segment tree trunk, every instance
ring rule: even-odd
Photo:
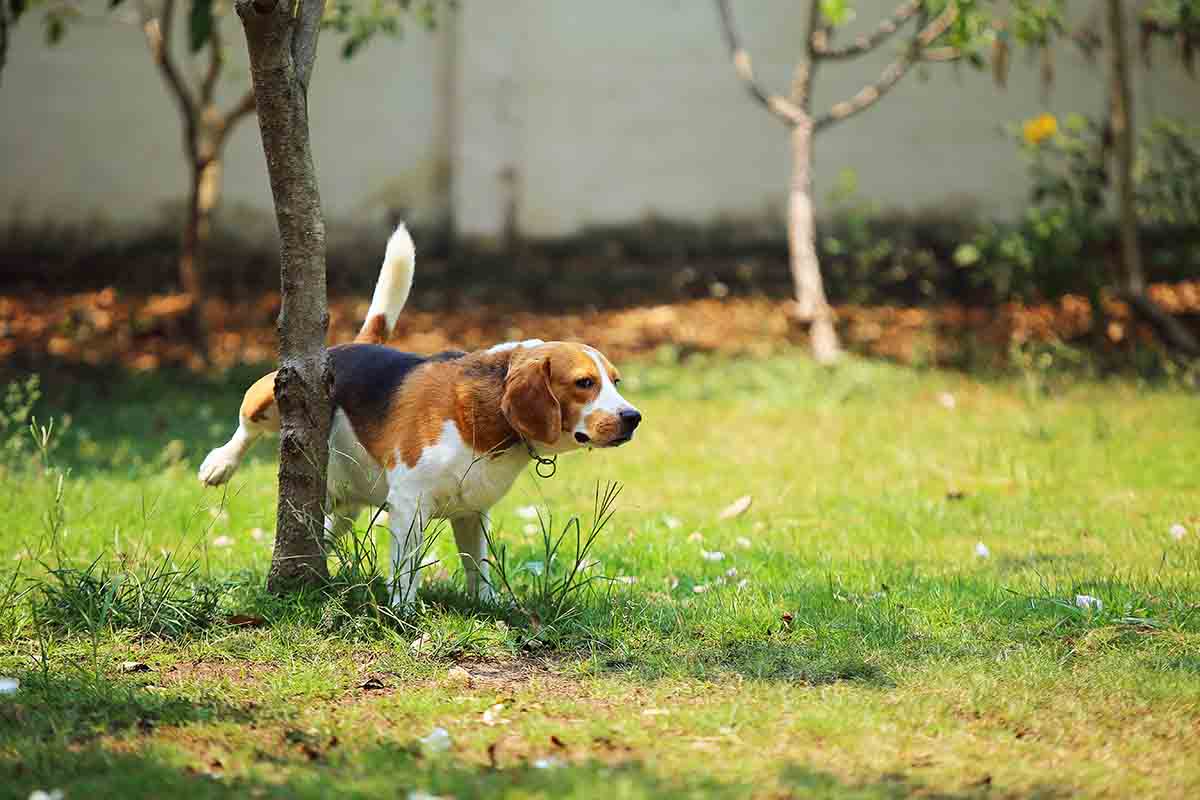
[[[221,184],[221,163],[217,154],[205,158],[201,164],[192,166],[192,184],[184,227],[178,268],[181,287],[192,299],[188,322],[188,334],[195,348],[204,359],[208,359],[207,328],[204,317],[204,305],[207,297],[205,281],[207,248],[210,237],[212,213],[219,199]]]
[[[791,267],[796,293],[796,317],[810,324],[810,338],[813,357],[820,364],[833,364],[840,357],[840,346],[834,324],[833,313],[827,301],[823,286],[816,246],[814,206],[812,195],[813,132],[811,118],[807,117],[791,128],[792,170],[788,210],[788,235]]]
[[[1200,354],[1200,343],[1184,324],[1157,306],[1146,293],[1146,285],[1138,240],[1138,221],[1133,170],[1134,165],[1136,132],[1122,0],[1107,0],[1110,53],[1109,122],[1116,165],[1120,245],[1119,268],[1122,295],[1136,314],[1151,325],[1160,339],[1172,348],[1191,355]]]
[[[327,311],[324,226],[310,146],[306,98],[323,4],[322,0],[237,0],[236,9],[245,29],[260,126],[281,240],[281,283],[282,307],[279,322],[280,366],[274,386],[281,418],[279,486],[276,539],[267,589],[275,593],[320,584],[329,577],[322,539],[329,429],[332,415],[330,392],[332,377],[326,350]]]
[[[1124,20],[1121,0],[1108,0],[1111,66],[1109,108],[1111,129],[1116,166],[1116,180],[1119,205],[1120,255],[1121,278],[1124,290],[1141,294],[1146,288],[1138,242],[1138,224],[1134,193],[1135,189],[1133,175],[1135,133],[1131,90],[1124,32]]]

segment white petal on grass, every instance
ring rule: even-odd
[[[451,738],[447,730],[441,727],[435,727],[427,736],[419,738],[418,741],[422,748],[430,752],[443,752],[447,750],[451,747]]]
[[[1098,598],[1088,595],[1080,594],[1075,596],[1075,605],[1080,608],[1086,610],[1092,610],[1099,611],[1103,610],[1103,602]]]
[[[250,531],[250,537],[256,541],[260,541],[266,536],[266,532],[261,528],[255,528]]]
[[[620,575],[615,578],[616,581],[625,584],[630,585],[634,584],[638,582],[638,576]]]
[[[664,523],[668,529],[674,530],[680,528],[683,522],[676,517],[667,515],[669,516],[664,517]]]
[[[736,500],[720,512],[718,519],[724,520],[736,517],[745,513],[751,506],[753,499],[751,495],[745,495]]]
[[[731,567],[726,570],[725,576],[730,578],[738,576],[738,571],[736,567]]]
[[[504,704],[498,703],[492,706],[483,712],[482,721],[484,725],[492,726],[509,723],[509,721],[501,718],[501,714],[504,708]]]
[[[228,536],[223,535],[215,538],[212,542],[213,546],[216,547],[223,548],[232,546],[234,542],[232,538]]]
[[[974,548],[975,555],[980,558],[990,558],[990,549],[982,542],[977,542]]]
[[[948,410],[953,410],[956,406],[956,399],[954,395],[948,392],[941,392],[938,397],[938,403]]]
[[[746,589],[750,582],[748,578],[742,578],[737,584],[737,589],[740,590]]]
[[[530,523],[523,526],[523,531],[525,534],[530,535],[535,534],[539,532],[540,528],[537,524]]]
[[[698,531],[694,531],[689,535],[687,540],[690,542],[699,542],[703,541],[703,535]]]
[[[1169,535],[1176,541],[1181,541],[1186,535],[1188,531],[1186,527],[1179,523],[1174,523],[1169,529]]]
[[[0,677],[0,695],[7,695],[16,694],[20,686],[20,680],[14,677]]]
[[[414,790],[407,795],[407,800],[447,800],[446,796],[436,795],[424,791]]]
[[[703,593],[709,590],[709,586],[706,584],[699,584],[692,587],[692,591],[695,593]]]
[[[63,789],[55,789],[48,791],[36,789],[29,796],[28,800],[63,800],[64,794]]]
[[[537,758],[532,763],[533,768],[538,769],[549,769],[562,766],[564,763],[561,759],[554,757]]]
[[[740,547],[747,549],[751,547],[752,543],[750,539],[744,536],[740,536],[735,539],[735,543]]]
[[[533,520],[538,519],[539,516],[537,507],[532,505],[518,507],[515,512],[519,518],[526,520]]]
[[[700,553],[702,558],[707,561],[720,561],[724,559],[725,555],[722,551],[709,551],[701,549]]]

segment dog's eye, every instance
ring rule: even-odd
[[[575,382],[576,386],[582,389],[588,389],[593,387],[595,382],[592,378],[588,377],[584,377],[576,380]]]
[[[613,385],[615,386],[620,384],[621,382],[621,378],[617,377],[612,380]]]

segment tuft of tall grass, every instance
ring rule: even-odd
[[[537,511],[541,536],[541,559],[528,561],[519,566],[513,564],[509,557],[507,546],[494,540],[490,532],[487,536],[492,582],[522,615],[537,627],[556,628],[574,618],[581,611],[581,597],[598,581],[608,581],[607,577],[596,571],[599,562],[590,558],[591,551],[600,534],[612,519],[621,487],[619,483],[609,482],[602,487],[598,483],[595,491],[592,519],[586,531],[580,518],[573,514],[555,535],[553,514]],[[564,542],[573,546],[573,550],[564,549]]]

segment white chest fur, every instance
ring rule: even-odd
[[[465,443],[453,421],[446,421],[437,442],[424,450],[416,464],[410,467],[398,459],[397,466],[388,471],[389,501],[393,503],[402,500],[418,505],[426,517],[451,517],[486,511],[506,494],[523,467],[528,463],[527,453],[518,448],[493,456],[481,456]]]
[[[397,466],[385,471],[363,448],[345,414],[339,410],[335,415],[330,437],[329,490],[336,503],[352,505],[381,505],[385,502],[401,501],[419,508],[425,518],[450,517],[486,511],[503,497],[528,461],[527,454],[519,448],[494,456],[479,456],[465,443],[452,421],[447,421],[436,443],[426,448],[415,465],[409,467],[397,456]]]

